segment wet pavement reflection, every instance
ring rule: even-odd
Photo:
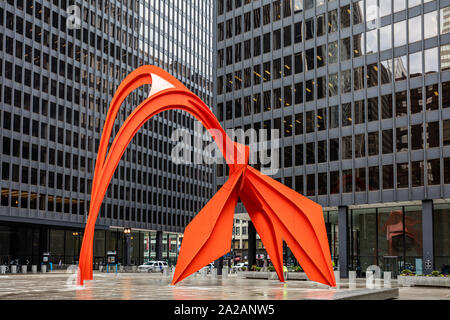
[[[292,280],[282,283],[276,280],[266,280],[246,279],[233,275],[225,279],[215,278],[209,275],[205,278],[198,275],[191,276],[174,286],[170,285],[171,277],[165,277],[160,274],[121,273],[117,274],[94,273],[94,281],[86,281],[85,285],[80,287],[75,284],[76,274],[60,273],[47,274],[7,275],[0,276],[0,299],[42,299],[49,300],[56,299],[71,300],[75,299],[84,300],[88,299],[125,300],[131,299],[136,300],[153,300],[157,299],[172,300],[194,299],[199,300],[238,300],[242,299],[249,300],[284,299],[294,300],[309,299],[334,299],[355,290],[367,290],[364,281],[358,282],[355,286],[350,286],[346,283],[341,283],[337,288],[333,288],[313,282]]]

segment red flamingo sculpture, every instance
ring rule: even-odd
[[[166,110],[180,109],[192,114],[210,133],[229,166],[229,179],[186,227],[172,283],[176,284],[209,263],[230,252],[234,211],[239,196],[266,248],[280,280],[283,281],[282,240],[286,242],[306,273],[309,279],[332,286],[336,285],[333,271],[322,209],[320,205],[249,166],[249,148],[233,141],[229,138],[212,112],[200,99],[175,78],[158,67],[146,65],[138,68],[127,76],[118,88],[110,104],[103,130],[98,151],[93,181],[89,214],[83,238],[79,262],[78,284],[82,285],[84,281],[93,279],[93,246],[95,222],[110,181],[121,158],[131,140],[143,124],[156,114]],[[120,129],[107,153],[115,118],[122,103],[131,92],[141,86],[152,84],[149,96],[128,117]]]

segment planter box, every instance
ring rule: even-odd
[[[266,272],[248,271],[244,271],[246,272],[242,272],[242,274],[244,278],[253,279],[262,279],[277,280],[278,278],[276,272]],[[285,277],[285,280],[308,280],[305,273],[303,272],[286,272],[288,273],[284,273]]]
[[[415,276],[403,276],[399,275],[398,278],[398,284],[404,286],[408,287],[413,286],[424,286],[445,287],[450,287],[450,277],[437,277]]]

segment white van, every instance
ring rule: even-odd
[[[163,268],[168,266],[167,262],[163,261],[148,261],[142,265],[138,266],[138,271],[141,272],[163,272]]]

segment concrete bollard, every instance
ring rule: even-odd
[[[222,267],[222,279],[224,279],[228,278],[228,268],[224,267],[223,269]]]
[[[169,276],[169,268],[167,267],[163,267],[163,276]]]
[[[384,272],[383,275],[384,283],[384,287],[391,287],[391,272]]]
[[[349,271],[349,278],[348,282],[351,283],[356,283],[356,271]]]
[[[132,266],[132,272],[137,272],[137,266]]]
[[[374,284],[375,280],[374,271],[370,270],[367,270],[366,273],[366,287],[369,288],[374,288]]]
[[[276,272],[268,272],[268,280],[278,280],[278,276]]]
[[[41,271],[42,273],[46,273],[47,271],[47,266],[45,265],[41,265]]]
[[[11,273],[13,274],[17,273],[17,266],[15,265],[11,265]]]
[[[119,272],[124,272],[124,266],[122,265],[120,266],[119,267]]]
[[[25,274],[26,272],[27,274],[27,265],[22,265],[22,269],[21,272]]]
[[[334,271],[334,273],[336,284],[339,284],[340,282],[340,272],[341,271],[338,270]]]
[[[2,265],[0,267],[0,274],[5,274],[6,272],[6,266]]]
[[[211,273],[213,278],[217,278],[218,273],[218,269],[216,268],[212,268]]]
[[[207,267],[203,267],[201,270],[201,275],[202,277],[206,277],[207,275],[207,271],[208,273]]]
[[[37,265],[32,265],[31,271],[33,272],[31,273],[37,273]]]

